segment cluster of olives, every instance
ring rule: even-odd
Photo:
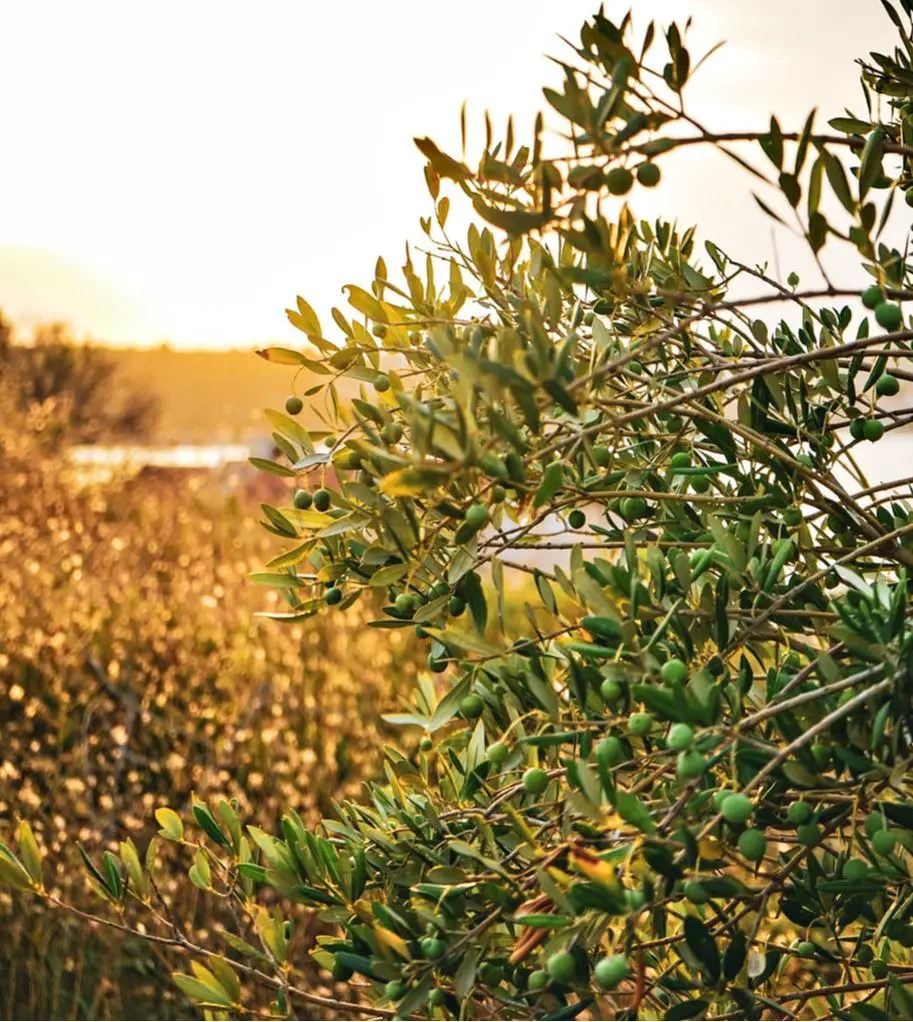
[[[320,512],[325,512],[329,510],[332,500],[332,494],[328,489],[321,487],[312,494],[307,490],[302,488],[297,489],[294,494],[293,501],[294,507],[299,510],[308,510],[312,508]]]
[[[655,163],[646,162],[639,165],[634,172],[624,166],[617,166],[604,173],[601,167],[593,165],[582,165],[574,167],[568,174],[568,182],[571,187],[589,191],[599,191],[604,184],[612,195],[623,196],[630,192],[636,179],[643,187],[652,188],[659,184],[661,177],[661,170]]]
[[[863,292],[862,301],[866,309],[873,310],[876,321],[883,329],[892,332],[900,330],[903,324],[902,310],[898,304],[887,300],[883,289],[877,285],[872,285]],[[875,442],[881,439],[885,431],[885,425],[878,419],[857,417],[850,422],[850,432],[853,439]],[[879,397],[893,397],[899,392],[900,386],[898,378],[891,373],[883,372],[874,383],[875,394]]]
[[[863,304],[868,310],[873,310],[876,322],[884,329],[890,332],[898,331],[901,327],[903,322],[902,312],[899,305],[886,299],[884,290],[879,285],[872,285],[863,292],[862,299]]]
[[[527,981],[527,989],[534,992],[543,990],[553,984],[559,986],[572,986],[581,980],[577,956],[568,951],[553,953],[547,960],[543,969],[537,969],[530,974]],[[613,990],[628,976],[629,968],[627,958],[621,955],[612,955],[599,960],[593,968],[593,979],[599,987],[605,990]]]
[[[530,994],[538,994],[552,988],[574,987],[584,981],[582,963],[585,958],[570,951],[560,951],[550,955],[541,967],[529,972],[522,968],[512,969],[501,960],[490,960],[480,963],[477,972],[478,981],[491,988],[496,988],[505,980],[509,979]],[[615,990],[631,971],[625,955],[615,954],[600,958],[592,968],[592,979],[599,988],[606,991]],[[426,936],[418,942],[423,959],[434,963],[446,954],[446,943],[437,936]],[[406,997],[410,990],[409,984],[398,980],[392,980],[386,983],[384,990],[387,999],[394,1004]],[[444,988],[434,987],[428,994],[428,1006],[435,1007],[442,1005],[448,998]]]

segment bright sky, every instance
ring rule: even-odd
[[[274,0],[253,5],[180,0],[151,3],[21,0],[0,5],[4,154],[0,168],[0,307],[26,331],[40,320],[67,319],[76,330],[115,343],[170,341],[185,347],[244,345],[301,338],[285,321],[284,309],[301,292],[323,316],[342,300],[341,285],[369,280],[378,253],[398,267],[404,238],[417,236],[417,217],[429,213],[416,134],[458,147],[460,104],[468,100],[470,124],[480,127],[486,106],[501,125],[510,110],[517,115],[518,135],[531,127],[543,84],[556,83],[558,72],[542,55],[562,55],[558,33],[573,37],[596,1],[470,0],[449,4],[405,0],[330,2]],[[639,19],[695,16],[692,53],[725,38],[727,45],[699,73],[691,92],[694,109],[713,127],[763,128],[772,108],[786,127],[798,128],[814,104],[826,118],[862,105],[853,57],[893,46],[892,30],[876,0],[633,0]],[[648,197],[635,195],[635,210],[701,223],[704,233],[752,261],[772,251],[770,228],[748,195],[748,181],[716,156],[691,152],[666,162],[663,186]],[[801,261],[783,238],[776,243],[784,272]],[[606,0],[607,14],[619,17],[629,5]],[[849,262],[834,269],[840,283],[856,268]]]

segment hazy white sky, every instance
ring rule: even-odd
[[[0,168],[0,308],[25,327],[50,318],[68,319],[78,331],[118,343],[171,341],[184,346],[242,345],[301,338],[286,322],[283,309],[301,292],[323,315],[342,300],[341,285],[368,280],[378,253],[398,267],[405,237],[417,237],[417,218],[429,212],[415,134],[457,146],[460,104],[467,99],[471,125],[480,126],[486,106],[499,124],[513,110],[521,133],[531,125],[542,87],[559,76],[542,54],[562,54],[558,33],[574,37],[583,18],[595,10],[595,0],[537,0],[387,1],[269,0],[260,3],[79,1],[8,0],[0,5],[0,81],[4,150]],[[893,32],[877,0],[631,0],[639,20],[694,17],[693,53],[725,38],[727,46],[702,68],[690,91],[694,107],[713,127],[764,127],[770,109],[777,110],[785,127],[799,127],[809,107],[818,105],[824,122],[847,105],[862,110],[853,57],[893,45]],[[772,250],[769,226],[748,195],[748,182],[720,159],[694,151],[665,162],[666,178],[657,193],[634,195],[635,210],[701,223],[704,233],[750,259]],[[783,238],[778,251],[786,270],[801,258]],[[606,13],[619,17],[631,4],[606,0]],[[849,262],[834,269],[841,283],[856,268]]]

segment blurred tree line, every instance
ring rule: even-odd
[[[67,443],[96,443],[123,440],[145,440],[151,435],[161,411],[156,397],[121,379],[114,359],[101,347],[90,342],[77,342],[66,323],[56,322],[38,326],[30,343],[18,342],[12,323],[0,312],[0,380],[25,418],[27,428],[39,433],[55,447]]]

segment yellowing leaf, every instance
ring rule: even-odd
[[[334,518],[328,514],[314,510],[304,510],[285,508],[282,512],[283,516],[290,522],[299,527],[311,529],[322,529],[333,523]]]
[[[587,849],[577,846],[571,850],[569,861],[574,868],[592,881],[609,887],[615,883],[616,873],[614,865],[602,859]]]
[[[31,878],[36,884],[41,885],[43,881],[41,858],[41,854],[29,824],[24,819],[19,823],[18,835],[19,849],[22,859]]]
[[[279,364],[292,365],[299,365],[303,364],[307,361],[306,356],[296,350],[280,347],[272,347],[263,349],[257,349],[256,354],[268,361]]]
[[[342,289],[348,292],[349,303],[358,311],[362,313],[370,319],[383,323],[388,322],[388,317],[383,305],[373,295],[361,288],[354,285],[347,285]]]
[[[473,203],[475,210],[488,222],[512,235],[521,235],[543,227],[551,218],[551,213],[526,210],[503,210],[487,205],[477,196]]]
[[[163,807],[156,810],[154,814],[156,820],[161,828],[160,834],[167,839],[173,841],[182,841],[184,834],[183,824],[178,814],[169,808]]]
[[[472,177],[472,173],[466,165],[455,160],[441,151],[431,139],[425,137],[414,139],[416,145],[429,162],[436,173],[441,177],[448,178],[459,181]]]
[[[371,577],[369,584],[373,586],[387,586],[399,580],[406,574],[407,568],[406,564],[393,564],[378,569]]]
[[[398,935],[392,931],[380,925],[375,923],[373,929],[379,945],[382,951],[392,951],[404,959],[411,959],[406,942]]]
[[[391,473],[384,477],[380,486],[381,491],[390,496],[408,497],[421,495],[432,491],[446,482],[448,478],[448,472],[440,467],[420,466],[409,466]]]
[[[297,296],[297,314],[292,310],[286,310],[291,322],[310,337],[320,337],[322,333],[319,320],[314,310],[302,297]]]
[[[172,978],[175,984],[188,996],[195,1000],[205,1004],[213,1004],[225,1007],[231,1006],[231,999],[221,987],[213,987],[189,975],[178,973],[173,973]]]

